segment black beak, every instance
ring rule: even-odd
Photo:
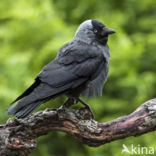
[[[103,36],[115,33],[115,30],[114,30],[110,28],[104,27],[102,32],[101,35]]]

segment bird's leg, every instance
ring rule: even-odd
[[[75,99],[84,105],[90,112],[93,119],[94,119],[94,115],[89,105],[83,101],[78,97],[75,98]]]
[[[64,107],[68,108],[74,104],[74,98],[68,98],[63,105],[63,107]]]

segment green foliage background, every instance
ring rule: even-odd
[[[156,91],[156,0],[78,0],[43,0],[0,0],[0,124],[3,124],[9,117],[5,112],[11,102],[29,86],[44,65],[53,60],[56,55],[59,48],[72,39],[79,24],[86,19],[97,19],[101,21],[106,25],[116,30],[116,34],[110,36],[108,44],[109,44],[111,53],[110,64],[110,70],[108,79],[103,91],[103,96],[96,99],[91,97],[88,101],[95,114],[96,120],[102,122],[111,120],[123,115],[129,114],[137,108],[142,102],[155,97]],[[132,137],[117,141],[95,148],[89,147],[80,143],[72,137],[64,133],[58,132],[53,132],[48,135],[38,138],[38,148],[32,152],[31,156],[105,156],[103,155],[117,156],[121,154],[122,144],[126,144],[129,148],[131,144],[150,147],[154,147],[156,152],[155,132],[138,137]],[[42,106],[38,109],[44,109],[47,107],[58,107],[62,104],[65,97],[61,97]]]

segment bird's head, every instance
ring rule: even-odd
[[[115,31],[113,29],[107,28],[104,24],[97,20],[87,20],[82,23],[81,23],[76,32],[75,36],[76,40],[77,38],[86,42],[90,43],[95,41],[100,43],[101,44],[105,45],[107,43],[108,39],[108,35],[115,33]]]

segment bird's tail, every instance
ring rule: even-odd
[[[34,103],[27,104],[22,107],[18,107],[18,104],[12,106],[7,110],[7,114],[9,115],[13,115],[19,118],[24,118],[28,116],[29,115],[43,103],[46,101],[44,100],[39,100],[41,101],[32,102]]]
[[[7,114],[9,115],[13,115],[19,118],[23,118],[28,116],[30,114],[36,109],[43,103],[44,103],[52,98],[58,97],[59,93],[57,94],[60,90],[59,91],[46,84],[42,83],[41,83],[28,94],[24,95],[25,96],[24,98],[22,93],[22,98],[20,95],[20,99],[22,99],[16,104],[12,106],[7,110]],[[18,99],[14,101],[17,102],[15,101],[20,100]]]

